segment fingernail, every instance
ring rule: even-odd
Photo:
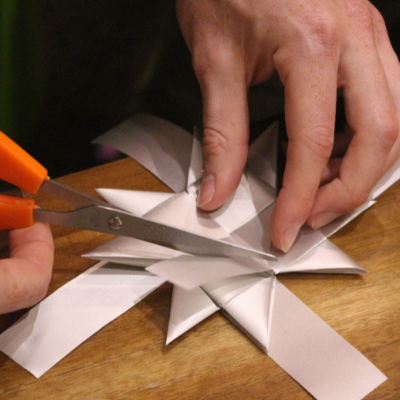
[[[215,176],[210,174],[203,177],[202,183],[199,192],[197,200],[197,207],[201,207],[205,205],[210,202],[213,198],[215,189]]]
[[[339,215],[333,212],[323,212],[321,213],[316,215],[312,220],[311,225],[313,229],[319,229],[338,217]]]
[[[297,236],[301,226],[297,225],[298,226],[293,226],[286,231],[283,235],[281,239],[281,247],[282,251],[286,253],[289,251],[293,244]]]

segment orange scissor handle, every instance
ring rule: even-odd
[[[3,195],[0,194],[0,230],[4,230],[15,229],[21,228],[28,227],[34,224],[33,211],[35,208],[34,200],[22,198]]]
[[[44,180],[48,178],[46,169],[12,140],[0,131],[0,179],[10,183],[18,187],[31,193],[36,193]]]

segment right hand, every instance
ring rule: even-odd
[[[230,198],[239,183],[247,157],[248,135],[248,115],[247,92],[250,86],[266,81],[276,70],[285,86],[285,112],[289,143],[282,189],[276,202],[271,224],[271,237],[274,245],[285,252],[290,249],[301,226],[306,222],[315,229],[321,227],[338,216],[351,211],[366,201],[374,185],[400,156],[399,124],[400,116],[400,65],[390,43],[382,17],[372,4],[364,0],[177,0],[179,22],[186,41],[192,53],[194,68],[202,90],[204,114],[204,175],[197,206],[205,210],[215,210]],[[353,139],[340,163],[331,169],[329,162],[334,142],[335,110],[338,87],[343,88],[347,121]],[[328,183],[320,187],[320,182],[328,177]]]

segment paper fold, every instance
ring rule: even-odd
[[[190,291],[185,290],[177,286],[174,286],[172,297],[170,316],[166,344],[167,345],[180,336],[214,313],[219,310],[215,303],[198,287]]]

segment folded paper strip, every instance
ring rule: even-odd
[[[102,262],[66,285],[29,312],[28,316],[15,324],[0,336],[0,349],[38,377],[96,331],[136,303],[167,280],[174,284],[167,340],[168,344],[219,309],[278,364],[317,399],[361,399],[387,378],[361,354],[334,331],[276,279],[278,274],[294,272],[317,273],[366,273],[356,263],[329,241],[328,237],[372,205],[379,194],[400,178],[400,162],[397,163],[374,189],[369,201],[351,214],[342,217],[320,230],[313,230],[303,227],[292,249],[285,255],[276,251],[277,262],[268,262],[260,260],[196,257],[130,238],[117,238],[85,255]],[[160,193],[98,189],[99,193],[109,202],[132,213],[206,235],[270,252],[269,223],[275,200],[277,183],[276,160],[278,137],[278,123],[273,124],[250,146],[247,167],[235,196],[224,206],[214,213],[203,213],[196,208],[196,195],[201,175],[201,131],[196,128],[194,137],[185,131],[159,118],[143,115],[136,115],[95,141],[119,149],[141,163],[172,189],[175,193]],[[64,342],[65,334],[59,326],[59,311],[64,310],[71,320],[75,318],[75,308],[68,309],[71,296],[80,304],[77,318],[90,320],[91,308],[97,306],[96,298],[109,306],[109,314],[101,321],[72,324],[75,341]],[[116,280],[112,285],[98,277],[111,274]],[[127,291],[119,293],[121,284]],[[138,269],[126,265],[146,268]]]

